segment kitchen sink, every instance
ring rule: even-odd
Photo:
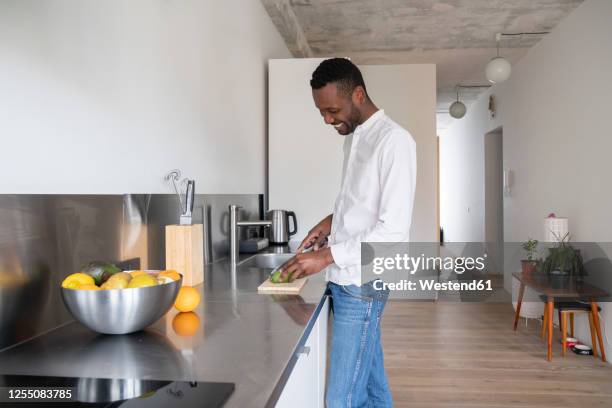
[[[281,254],[258,254],[251,257],[245,260],[238,264],[238,266],[243,267],[249,267],[269,269],[273,269],[283,264],[294,256],[296,254],[286,253]]]

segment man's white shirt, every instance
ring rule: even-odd
[[[346,136],[343,147],[344,156],[341,188],[335,203],[329,245],[335,262],[326,268],[326,280],[342,285],[361,285],[361,242],[408,242],[416,184],[416,145],[410,133],[401,127],[384,114],[384,110],[378,110],[352,133]]]

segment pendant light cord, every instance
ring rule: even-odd
[[[492,86],[490,85],[465,85],[457,84],[455,87],[457,99],[457,101],[459,101],[459,97],[460,89],[463,88],[488,88]]]
[[[500,40],[502,36],[512,36],[533,35],[543,35],[551,33],[547,31],[541,31],[539,32],[529,32],[509,33],[499,33],[497,39],[496,43],[497,53],[497,57],[501,56],[499,54]]]
[[[528,32],[510,33],[501,33],[501,36],[508,36],[527,35],[540,35],[549,34],[550,32],[543,31],[541,32]]]

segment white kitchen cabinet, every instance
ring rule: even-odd
[[[298,359],[277,402],[276,407],[281,408],[324,408],[324,401],[326,377],[327,335],[327,330],[329,310],[329,298],[326,297],[319,314],[305,343],[304,347],[298,351]]]
[[[318,362],[317,370],[318,374],[317,401],[316,407],[325,408],[326,371],[328,335],[328,320],[330,311],[329,308],[330,298],[326,297],[320,314],[317,320],[318,328]]]

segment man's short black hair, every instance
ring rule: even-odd
[[[357,86],[361,86],[367,94],[365,84],[361,73],[357,66],[349,60],[345,58],[333,58],[322,61],[312,74],[312,78],[310,82],[312,89],[321,89],[329,83],[336,83],[339,91],[350,98],[353,91]]]

